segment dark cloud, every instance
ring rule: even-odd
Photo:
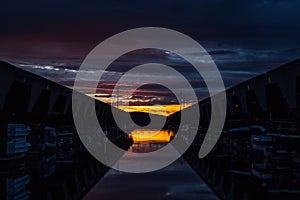
[[[244,1],[236,0],[205,0],[199,1],[195,0],[187,1],[178,0],[152,1],[146,1],[128,0],[120,1],[112,0],[108,1],[100,0],[55,0],[51,1],[41,0],[8,0],[1,3],[0,23],[4,29],[2,31],[39,32],[66,32],[70,31],[81,32],[80,29],[87,31],[107,31],[112,32],[135,27],[144,26],[161,26],[178,29],[187,33],[201,36],[202,35],[208,36],[212,34],[220,36],[227,36],[232,35],[236,36],[251,35],[259,36],[264,35],[292,35],[296,36],[295,30],[299,31],[299,26],[300,13],[298,12],[300,5],[299,1],[295,0],[286,1],[284,0],[248,0]]]
[[[132,28],[147,26],[154,26],[170,28],[180,31],[192,37],[205,47],[220,69],[225,82],[226,86],[233,85],[267,70],[298,58],[300,54],[300,0],[242,0],[192,0],[188,1],[178,0],[151,1],[131,0],[38,0],[5,0],[0,3],[1,10],[0,15],[0,59],[16,64],[25,69],[67,86],[71,87],[78,69],[85,56],[99,43],[108,37],[119,32]],[[157,62],[172,66],[187,77],[195,87],[200,96],[205,95],[205,85],[189,64],[176,55],[159,50],[147,49],[142,51],[132,52],[117,60],[110,68],[110,72],[105,75],[108,81],[99,86],[99,92],[110,92],[115,82],[124,72],[137,65],[149,62]],[[140,93],[133,98],[148,101],[142,97],[155,97],[158,93],[163,99],[150,99],[154,102],[173,101],[166,96],[171,94],[153,86],[149,88],[140,88]]]

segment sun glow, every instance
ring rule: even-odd
[[[143,112],[148,113],[161,115],[168,116],[183,109],[191,106],[192,105],[194,104],[190,103],[186,103],[182,105],[176,104],[154,105],[156,106],[141,105],[123,106],[121,101],[117,107],[119,107],[118,108],[127,112]],[[89,96],[96,99],[101,101],[105,103],[111,104],[112,97],[108,97],[104,95],[86,94]]]

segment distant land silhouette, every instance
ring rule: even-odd
[[[150,118],[149,113],[141,112],[130,112],[130,115],[133,121],[140,126],[147,126],[150,122],[151,121]],[[151,114],[156,117],[161,118],[161,120],[164,120],[165,116],[160,115],[156,114]]]

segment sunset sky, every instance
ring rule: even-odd
[[[300,0],[254,0],[250,1],[230,0],[213,0],[191,1],[175,0],[155,1],[125,0],[54,0],[50,1],[42,0],[9,0],[1,1],[0,24],[0,59],[12,63],[22,68],[71,88],[80,65],[87,54],[98,44],[107,38],[122,31],[139,27],[163,27],[173,29],[188,35],[197,41],[205,48],[215,61],[222,74],[226,88],[284,63],[292,61],[300,57]],[[150,49],[146,49],[126,54],[115,61],[106,73],[106,79],[100,83],[97,91],[105,102],[110,102],[112,98],[110,95],[116,81],[128,70],[135,66],[150,62],[163,63],[173,67],[186,76],[197,93],[199,100],[207,95],[206,89],[201,77],[196,75],[189,64],[172,52]],[[118,97],[122,109],[122,102],[129,101],[132,107],[128,110],[147,111],[149,105],[158,104],[165,105],[169,114],[179,109],[178,102],[170,91],[157,85],[149,85],[138,89],[134,95]],[[78,89],[94,97],[88,87]],[[107,97],[101,96],[106,93]],[[190,105],[191,101],[185,104]]]

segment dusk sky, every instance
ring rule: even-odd
[[[69,87],[72,87],[76,73],[85,56],[98,44],[107,38],[119,32],[138,27],[161,27],[173,29],[188,35],[199,42],[211,55],[221,72],[226,86],[228,87],[280,65],[300,58],[300,0],[254,0],[250,1],[230,0],[201,0],[194,1],[172,0],[151,1],[131,0],[111,0],[107,1],[97,0],[54,0],[50,1],[42,0],[5,0],[0,3],[1,7],[0,18],[0,59]],[[115,81],[130,68],[140,64],[154,61],[169,64],[185,74],[197,91],[199,99],[203,98],[205,94],[201,80],[194,76],[193,70],[189,70],[188,64],[178,56],[171,53],[157,50],[147,49],[130,53],[123,56],[114,63],[107,74],[109,81],[102,83],[98,93],[109,94]],[[147,86],[142,88],[129,98],[137,105],[141,105],[158,103],[165,104],[177,104],[173,97],[169,92],[158,86]],[[87,88],[84,92],[89,92]]]

